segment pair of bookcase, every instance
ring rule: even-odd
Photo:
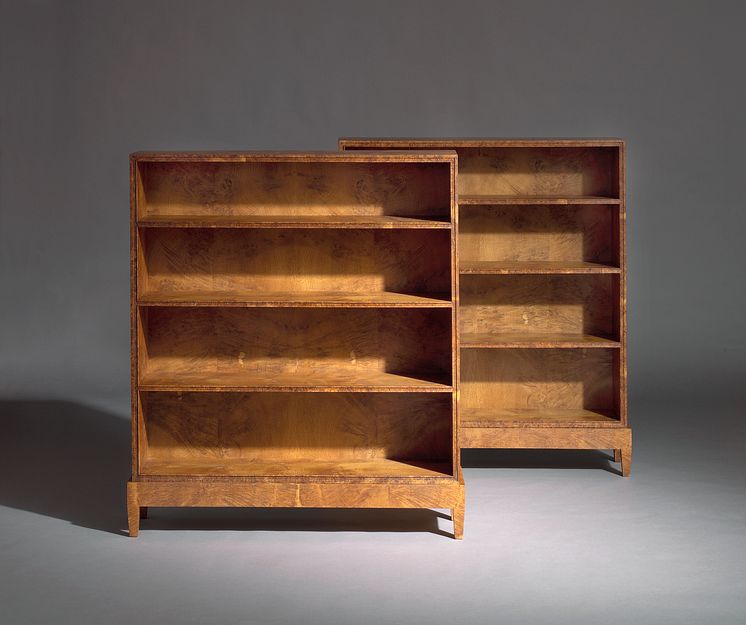
[[[138,153],[131,156],[131,192],[133,476],[128,485],[129,534],[136,536],[149,506],[209,506],[411,508],[450,508],[457,539],[463,533],[464,489],[459,456],[461,447],[576,448],[612,449],[627,475],[632,444],[626,416],[626,363],[623,142],[617,141],[451,141],[343,139],[338,153]]]

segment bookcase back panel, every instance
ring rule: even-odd
[[[523,206],[472,206],[461,209],[459,228],[460,257],[462,261],[581,261],[608,264],[619,262],[614,249],[612,235],[614,224],[613,213],[618,211],[618,207],[605,205],[547,206],[537,205]]]
[[[268,162],[198,162],[149,162],[139,164],[142,181],[138,206],[141,217],[152,215],[357,215],[437,216],[450,217],[450,169],[448,163]]]
[[[282,374],[329,374],[379,371],[400,374],[411,372],[431,371],[451,380],[451,309],[371,309],[263,308],[241,309],[219,308],[165,308],[153,307],[145,313],[144,350],[147,354],[146,374],[207,374],[230,375],[250,374],[253,379]]]
[[[461,280],[460,321],[461,330],[468,333],[523,334],[527,335],[553,333],[602,335],[611,338],[615,331],[614,285],[619,277],[612,275],[508,275],[499,277],[477,276],[463,276]]]
[[[473,409],[581,409],[615,411],[615,405],[612,372],[613,362],[618,356],[615,350],[588,349],[582,350],[541,349],[466,350],[462,355],[461,366],[461,406],[466,411]]]
[[[240,459],[261,461],[334,460],[362,460],[380,458],[451,462],[452,440],[451,396],[439,394],[295,393],[142,393],[143,417],[140,434],[141,454],[144,461],[206,460],[217,463]]]
[[[576,148],[497,147],[481,148],[458,148],[459,168],[458,178],[460,195],[595,195],[615,198],[618,193],[618,186],[615,181],[614,174],[618,152],[617,148],[586,147]]]
[[[451,293],[450,230],[228,229],[201,229],[155,228],[140,230],[142,254],[140,273],[140,293],[158,292],[167,293],[197,291],[305,292],[312,291],[439,293]]]

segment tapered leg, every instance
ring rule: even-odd
[[[140,509],[138,504],[137,489],[136,483],[128,482],[127,489],[127,510],[129,534],[130,537],[137,537],[139,533]]]
[[[453,523],[454,534],[454,538],[458,540],[463,538],[465,507],[465,489],[462,474],[459,478],[459,483],[460,487],[459,492],[459,499],[456,504],[451,510],[451,514]]]
[[[454,532],[454,538],[459,540],[463,538],[463,534],[464,516],[465,512],[463,503],[452,509],[452,516]]]
[[[631,444],[621,449],[621,469],[623,477],[627,477],[630,475],[632,455],[632,448]]]
[[[147,519],[148,517],[148,507],[146,506],[140,506],[139,509],[139,515],[140,519]]]
[[[618,463],[621,462],[622,458],[622,450],[620,449],[615,449],[613,450],[614,454],[614,462]]]

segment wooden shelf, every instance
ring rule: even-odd
[[[166,372],[141,374],[138,388],[142,391],[215,391],[238,392],[393,392],[402,393],[440,392],[445,393],[453,391],[453,387],[436,374],[404,375],[377,371],[339,372],[330,372],[314,374],[302,373],[295,374],[283,373],[260,375],[256,373],[231,371],[222,373]]]
[[[622,271],[619,267],[596,263],[576,261],[559,261],[555,262],[549,261],[460,261],[460,275],[495,275],[518,274],[617,274]]]
[[[619,349],[620,345],[619,341],[604,337],[585,334],[547,333],[467,333],[461,332],[461,349],[490,348],[612,348]]]
[[[604,411],[581,409],[492,409],[472,409],[462,408],[461,413],[461,427],[466,428],[537,427],[620,427],[620,422],[610,411]]]
[[[426,480],[453,479],[450,463],[438,462],[426,462],[377,458],[361,460],[286,460],[273,462],[244,459],[232,459],[228,461],[212,461],[208,459],[191,458],[177,461],[146,460],[141,463],[141,475],[146,476],[179,477],[197,478],[204,477],[237,477],[254,478],[258,481],[270,480],[311,481],[327,480],[332,481],[367,481],[399,479],[404,480]]]
[[[461,195],[458,199],[459,206],[511,205],[577,205],[581,204],[602,205],[620,205],[622,201],[618,198],[600,196],[571,195],[565,196],[542,195]]]
[[[323,228],[348,229],[451,229],[450,221],[443,219],[380,215],[259,215],[255,214],[237,215],[167,215],[160,214],[140,217],[138,227],[189,228]]]
[[[391,292],[291,292],[232,291],[228,292],[210,291],[184,291],[182,292],[154,292],[141,294],[138,300],[138,306],[209,307],[307,307],[330,308],[449,308],[453,306],[448,294],[419,295]]]

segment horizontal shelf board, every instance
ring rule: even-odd
[[[462,407],[460,411],[461,427],[466,428],[545,427],[619,427],[621,422],[615,418],[612,411],[579,409],[500,409],[496,408],[480,409],[471,409]]]
[[[585,334],[547,333],[465,333],[461,332],[460,339],[461,348],[467,349],[482,348],[620,348],[620,342],[609,338]]]
[[[533,196],[521,195],[460,195],[458,199],[459,205],[464,206],[475,205],[479,206],[486,205],[566,205],[589,204],[605,204],[616,205],[621,204],[621,199],[602,196],[567,195],[561,196],[537,195]]]
[[[144,460],[140,466],[140,474],[146,477],[153,476],[170,477],[232,477],[255,478],[263,480],[318,481],[331,481],[390,480],[391,478],[424,480],[443,479],[453,479],[451,464],[443,462],[404,461],[381,458],[358,460],[325,461],[317,460],[285,460],[273,462],[244,459],[227,460],[223,459],[213,461],[205,458],[177,460]]]
[[[610,274],[621,273],[621,268],[597,263],[576,261],[461,261],[459,272],[463,275],[488,275],[493,274],[497,275],[514,274]]]
[[[164,293],[144,293],[138,299],[138,304],[142,306],[207,307],[302,307],[347,308],[449,308],[453,305],[447,294],[418,295],[392,292],[367,292],[363,293],[345,292],[227,292],[205,291],[185,291]]]
[[[451,229],[451,222],[446,219],[395,216],[355,215],[316,216],[312,215],[280,215],[276,216],[260,215],[153,215],[141,217],[138,221],[139,227],[194,228],[324,228],[347,229]]]
[[[325,162],[342,163],[367,163],[382,162],[386,163],[407,162],[422,162],[451,163],[455,161],[457,155],[453,150],[445,148],[441,149],[425,148],[420,151],[413,150],[368,150],[356,152],[310,151],[171,151],[164,152],[150,151],[139,151],[131,154],[130,158],[137,162],[218,162],[239,163],[286,162],[291,163],[296,162],[319,163]]]
[[[379,371],[319,373],[314,374],[304,373],[292,374],[282,373],[261,375],[250,372],[203,373],[178,372],[146,373],[141,376],[139,383],[139,391],[211,391],[242,392],[453,392],[453,387],[442,380],[438,381],[437,375],[424,374],[416,377]]]
[[[400,149],[445,149],[468,148],[522,148],[579,147],[583,148],[604,147],[622,147],[625,143],[623,139],[617,138],[540,138],[532,137],[516,138],[494,137],[475,138],[463,137],[441,138],[429,137],[381,137],[377,138],[365,137],[341,137],[338,142],[340,147],[344,149],[353,148],[368,148],[381,150]]]

